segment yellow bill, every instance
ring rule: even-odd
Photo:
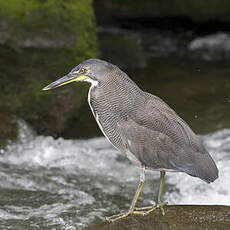
[[[84,75],[77,75],[69,74],[53,82],[42,89],[43,90],[48,90],[62,86],[70,83],[73,82],[83,81],[89,78],[90,77],[88,77]]]

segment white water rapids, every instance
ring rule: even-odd
[[[104,137],[85,140],[67,140],[60,138],[55,140],[53,137],[36,136],[25,123],[20,120],[20,140],[16,143],[10,143],[5,150],[1,150],[0,161],[0,188],[1,194],[0,223],[3,228],[9,228],[18,224],[20,230],[25,226],[29,226],[33,229],[82,229],[103,220],[104,216],[112,215],[123,209],[128,209],[138,184],[139,176],[139,170],[108,143]],[[199,179],[187,175],[183,173],[167,173],[164,200],[171,204],[219,204],[230,205],[230,182],[229,178],[230,170],[230,129],[225,129],[202,137],[205,145],[216,162],[219,169],[219,179],[213,183],[207,184]],[[147,182],[137,206],[153,204],[157,195],[159,180],[159,172],[148,172],[147,177]]]

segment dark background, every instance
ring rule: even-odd
[[[0,0],[0,229],[17,229],[78,230],[93,227],[100,230],[106,217],[128,209],[138,183],[139,171],[129,160],[110,145],[105,138],[94,138],[102,135],[94,119],[87,102],[89,84],[85,83],[71,84],[49,91],[42,91],[43,87],[64,75],[86,58],[102,58],[119,66],[143,89],[162,98],[183,118],[200,137],[219,168],[219,179],[209,185],[184,173],[166,173],[164,199],[170,206],[165,208],[166,216],[146,216],[147,222],[140,218],[139,224],[144,228],[155,229],[230,229],[228,214],[230,202],[229,166],[230,162],[230,108],[230,0],[225,0],[82,0]],[[159,172],[148,172],[146,185],[137,203],[137,207],[153,205],[158,192],[159,182]],[[134,217],[128,226],[125,218],[123,225],[117,225],[118,229],[137,228],[137,219]],[[192,204],[195,206],[176,206],[184,204]],[[113,225],[106,225],[109,229]]]
[[[0,143],[3,147],[8,139],[15,139],[17,135],[17,119],[22,119],[29,123],[38,134],[49,135],[56,137],[62,136],[66,138],[87,138],[102,135],[91,114],[87,104],[87,84],[69,85],[50,92],[40,91],[44,86],[65,74],[82,61],[88,58],[96,57],[104,59],[117,65],[125,71],[141,88],[161,97],[187,121],[197,133],[206,133],[230,126],[229,113],[230,98],[229,93],[230,83],[229,79],[230,37],[230,1],[203,0],[197,1],[161,1],[155,0],[137,1],[125,0],[121,1],[113,0],[77,1],[33,0],[1,1],[0,1],[0,115],[1,120],[0,129]]]

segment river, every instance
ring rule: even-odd
[[[138,168],[131,163],[115,149],[111,145],[104,137],[100,137],[86,140],[66,140],[61,138],[55,139],[50,136],[37,136],[24,121],[19,120],[20,132],[19,142],[9,144],[5,150],[1,152],[0,161],[1,204],[0,213],[0,223],[1,229],[22,229],[63,229],[67,230],[82,229],[99,224],[103,221],[105,216],[111,215],[123,209],[128,209],[138,183],[139,175]],[[215,160],[220,171],[219,179],[210,184],[182,173],[167,173],[164,200],[171,204],[219,204],[230,205],[230,184],[228,176],[230,172],[229,166],[230,162],[230,129],[223,129],[201,137],[205,145]],[[137,206],[153,204],[157,194],[159,179],[159,172],[148,172],[146,185]]]
[[[75,230],[88,228],[99,225],[105,217],[129,208],[131,201],[136,190],[139,178],[139,169],[109,144],[103,136],[90,139],[64,139],[38,135],[22,120],[18,118],[18,124],[20,128],[19,139],[15,142],[10,142],[5,149],[0,149],[0,223],[1,229],[56,229]],[[163,55],[156,57],[149,55],[145,62],[145,68],[128,68],[124,69],[141,88],[161,97],[190,125],[194,131],[200,135],[206,147],[216,162],[220,172],[218,180],[210,184],[182,173],[167,173],[164,198],[169,204],[207,204],[230,205],[230,181],[228,177],[230,173],[230,102],[229,59],[212,59],[217,56],[211,51],[196,55],[189,52],[186,56],[175,55],[171,53],[167,57]],[[148,172],[146,184],[137,205],[140,206],[153,204],[158,192],[159,172]],[[189,45],[190,49],[196,49],[204,41],[200,38]],[[209,54],[208,58],[201,58],[204,53]],[[84,111],[85,114],[91,113],[89,109]],[[169,46],[174,47],[170,42]],[[167,51],[167,46],[163,51]],[[83,131],[79,128],[79,133]],[[175,52],[180,53],[177,49]],[[88,122],[96,122],[92,120]]]

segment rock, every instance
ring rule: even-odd
[[[188,46],[189,51],[191,51],[193,55],[197,57],[201,57],[205,60],[219,60],[225,58],[229,58],[230,56],[230,35],[225,33],[218,33],[216,34],[208,35],[201,37],[196,38],[191,41]]]
[[[12,141],[16,139],[18,134],[18,126],[15,118],[13,114],[9,111],[1,110],[0,115],[0,121],[1,119],[0,126],[0,149],[4,147],[8,142],[9,140]]]
[[[95,2],[97,18],[99,24],[106,23],[110,23],[119,20],[131,19],[145,18],[168,17],[170,22],[170,17],[184,17],[189,18],[195,21],[210,21],[210,20],[230,22],[230,16],[229,12],[230,6],[230,2],[227,0],[218,1],[214,0],[202,0],[198,1],[190,0],[185,1],[181,0],[174,1],[168,0],[163,1],[159,0],[147,0],[143,1],[139,0],[138,1],[126,0],[121,1],[113,0],[96,0]]]
[[[99,45],[101,53],[101,58],[106,60],[112,63],[116,63],[119,67],[124,68],[130,68],[134,69],[139,68],[144,68],[147,66],[146,57],[143,51],[142,39],[139,33],[120,29],[116,28],[101,28],[98,33],[99,41]]]
[[[1,55],[0,64],[0,116],[6,116],[2,113],[7,110],[17,118],[21,118],[28,122],[39,134],[58,136],[65,133],[66,127],[72,117],[79,113],[87,98],[87,90],[85,86],[77,87],[63,87],[57,90],[46,92],[42,91],[42,88],[49,83],[68,73],[71,69],[82,61],[88,58],[96,57],[98,52],[95,24],[95,19],[91,0],[87,1],[83,0],[75,0],[71,1],[67,0],[60,1],[46,0],[10,0],[8,1],[0,0],[0,51]],[[75,129],[75,136],[81,137],[81,132]],[[5,131],[0,128],[0,132],[5,133]],[[70,127],[74,129],[73,124]]]
[[[87,1],[70,1],[66,0],[62,1],[46,0],[39,1],[37,0],[10,0],[6,2],[4,0],[0,0],[0,40],[2,44],[8,44],[21,47],[47,48],[68,47],[72,49],[76,48],[80,49],[79,43],[84,43],[82,47],[83,49],[91,45],[92,52],[95,51],[95,31],[94,14],[91,0]],[[75,51],[79,53],[79,50]]]
[[[162,216],[161,211],[157,210],[145,216],[141,216],[137,215],[128,217],[109,224],[105,224],[100,227],[94,228],[94,230],[157,230],[205,230],[203,229],[212,230],[230,230],[230,206],[219,206],[215,205],[211,206],[205,205],[174,205],[165,207],[165,216]]]

